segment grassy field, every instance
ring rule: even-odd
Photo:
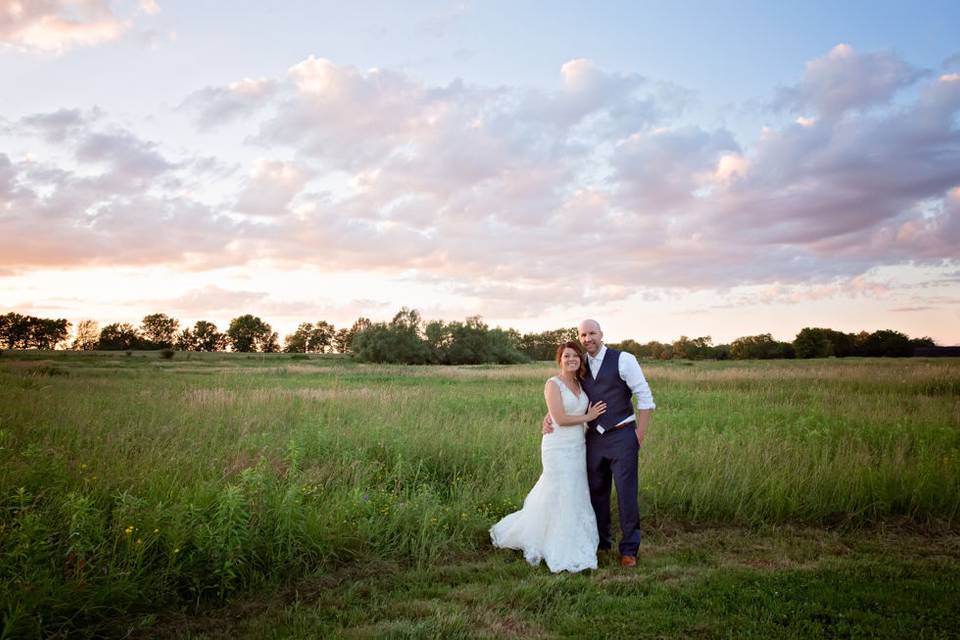
[[[644,364],[659,407],[641,456],[641,501],[646,535],[638,570],[627,572],[605,557],[599,570],[570,577],[528,567],[517,554],[491,550],[486,531],[501,516],[517,508],[539,474],[539,421],[543,414],[542,385],[553,366],[469,367],[366,366],[335,358],[282,355],[182,354],[165,361],[155,353],[4,353],[0,357],[0,570],[4,637],[605,637],[955,637],[960,619],[960,363],[955,360],[858,360]]]

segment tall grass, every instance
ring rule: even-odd
[[[517,508],[539,473],[539,421],[543,414],[542,383],[553,371],[547,366],[417,368],[357,365],[324,359],[207,354],[192,359],[60,354],[16,360],[5,355],[0,371],[0,570],[4,632],[8,636],[111,632],[116,617],[178,604],[199,603],[373,556],[423,566],[453,554],[487,549],[487,528],[502,515]],[[754,526],[788,522],[858,526],[894,521],[957,528],[960,518],[960,369],[955,361],[860,361],[701,364],[653,363],[644,367],[659,406],[641,455],[641,503],[647,519]]]

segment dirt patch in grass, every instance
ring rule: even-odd
[[[543,629],[527,623],[511,613],[491,610],[486,610],[481,612],[473,618],[479,623],[477,627],[494,638],[544,638]]]

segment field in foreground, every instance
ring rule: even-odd
[[[517,555],[490,550],[485,529],[518,505],[539,474],[538,444],[543,382],[553,367],[368,367],[337,359],[283,355],[179,354],[170,361],[143,354],[5,353],[0,358],[0,577],[4,635],[287,636],[432,637],[645,636],[810,635],[950,636],[960,623],[955,603],[960,597],[960,365],[956,360],[867,360],[737,363],[652,363],[644,365],[659,407],[641,457],[641,503],[647,531],[640,571],[625,573],[610,562],[589,575],[559,576],[528,568]]]

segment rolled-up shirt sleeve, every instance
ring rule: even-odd
[[[630,389],[637,400],[637,409],[641,410],[652,409],[656,408],[650,388],[643,374],[639,364],[636,358],[633,354],[626,352],[621,352],[618,362],[618,368],[621,379],[625,382]]]

